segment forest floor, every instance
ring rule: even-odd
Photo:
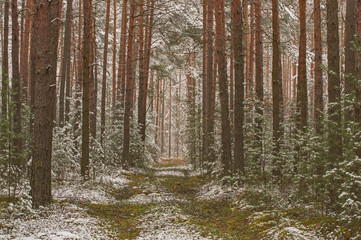
[[[51,207],[33,211],[25,197],[17,200],[9,200],[4,197],[0,198],[0,239],[20,239],[24,240],[45,239],[63,240],[68,239],[151,239],[174,240],[205,239],[338,239],[338,233],[345,230],[341,228],[329,232],[328,228],[334,229],[336,220],[331,218],[312,215],[307,209],[295,208],[281,210],[266,208],[260,204],[257,195],[252,196],[241,188],[226,186],[193,171],[190,164],[186,161],[175,159],[165,159],[158,163],[154,164],[146,170],[122,171],[98,178],[87,184],[65,183],[55,185],[53,190],[54,202]]]

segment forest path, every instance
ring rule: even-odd
[[[167,240],[212,239],[219,239],[193,223],[193,218],[186,209],[192,205],[200,188],[210,180],[198,175],[192,175],[192,166],[186,161],[178,159],[163,159],[158,163],[154,164],[144,172],[127,172],[126,177],[130,181],[128,185],[119,189],[115,189],[111,194],[118,200],[115,204],[89,204],[85,205],[89,213],[98,217],[103,220],[113,233],[112,239],[146,239],[150,240],[157,239]]]

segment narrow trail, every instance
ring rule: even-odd
[[[139,235],[134,239],[166,239],[173,240],[182,239],[186,240],[193,239],[216,239],[201,231],[198,227],[191,223],[192,217],[185,213],[182,208],[196,197],[195,194],[204,182],[206,180],[199,176],[190,176],[191,170],[191,165],[184,161],[180,160],[171,160],[163,160],[158,164],[153,165],[145,175],[138,175],[128,176],[131,180],[127,190],[130,194],[125,198],[120,201],[120,204],[130,205],[134,208],[148,206],[148,209],[136,219],[136,227],[139,231]]]

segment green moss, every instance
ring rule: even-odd
[[[146,214],[154,205],[144,205],[146,204],[136,205],[118,204],[114,205],[96,204],[86,204],[81,207],[87,208],[90,215],[95,216],[99,218],[108,223],[107,226],[111,232],[115,235],[116,239],[133,239],[139,235],[140,229],[136,227],[138,226],[138,219]]]
[[[183,177],[173,176],[169,176],[167,177],[163,177],[162,185],[170,192],[171,192],[177,195],[182,198],[189,199],[194,199],[195,196],[201,186],[209,182],[211,180],[200,176],[192,177]]]
[[[248,211],[244,211],[238,210],[232,207],[231,203],[227,201],[195,201],[186,203],[179,204],[184,212],[192,217],[191,223],[196,225],[203,229],[205,233],[211,233],[224,239],[259,239],[259,232],[249,224],[249,217],[252,213]]]

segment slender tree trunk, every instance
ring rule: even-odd
[[[127,33],[127,20],[128,22],[127,14],[127,10],[128,0],[123,0],[122,12],[121,29],[121,35],[119,51],[119,56],[118,77],[118,85],[117,98],[120,103],[122,108],[124,107],[125,95],[126,73],[126,52],[127,36],[126,31]]]
[[[262,152],[262,144],[263,122],[263,104],[264,98],[263,75],[263,50],[262,15],[262,9],[261,11],[262,1],[260,0],[256,0],[255,3],[255,42],[256,40],[255,47],[256,69],[255,75],[256,89],[256,98],[258,102],[256,110],[257,114],[256,122],[257,126],[256,135],[257,145]],[[262,161],[262,154],[256,157]]]
[[[34,0],[35,12],[32,33],[32,42],[31,63],[34,70],[31,75],[33,87],[35,87],[34,104],[34,134],[33,157],[31,172],[31,194],[33,202],[33,206],[37,208],[51,203],[51,169],[52,147],[53,121],[54,119],[53,109],[55,105],[55,91],[56,73],[57,59],[58,37],[59,33],[57,24],[53,24],[53,19],[58,18],[58,10],[60,6],[59,0],[48,1],[46,0]]]
[[[244,76],[244,69],[243,46],[243,18],[242,13],[243,13],[241,1],[239,0],[232,0],[232,10],[233,8],[232,16],[233,22],[232,26],[234,47],[234,58],[235,80],[235,89],[234,124],[235,137],[234,142],[234,171],[239,172],[245,173],[244,144],[244,134],[243,130],[244,118]]]
[[[354,44],[353,43],[355,39],[356,29],[356,9],[357,11],[356,4],[356,0],[347,0],[346,13],[346,27],[345,60],[345,94],[355,94],[356,86],[356,68]],[[352,108],[347,108],[346,106],[345,119],[347,121],[352,121],[355,119],[352,117],[354,112]]]
[[[145,66],[144,37],[144,0],[140,0],[139,5],[139,27],[138,31],[139,37],[138,35],[139,49],[139,85],[138,108],[138,125],[139,123],[141,137],[143,142],[145,142],[145,135],[146,115],[145,117],[146,111],[146,105],[144,105],[144,103],[146,104],[146,94],[145,90],[147,90],[147,86],[146,86],[148,82],[145,79]]]
[[[139,89],[142,88],[143,95],[142,98],[139,94],[139,99],[142,99],[141,106],[142,104],[141,111],[142,109],[141,118],[142,116],[141,123],[141,133],[143,141],[145,141],[146,131],[146,121],[147,107],[148,89],[149,69],[150,65],[151,49],[152,42],[153,28],[154,14],[155,0],[152,0],[150,4],[150,14],[148,23],[149,25],[146,32],[145,39],[144,63],[143,66],[144,69],[143,74],[143,79],[144,79],[142,84],[140,84]]]
[[[30,13],[32,6],[32,4],[33,0],[27,0],[26,3],[24,31],[23,34],[21,52],[21,62],[20,60],[21,77],[23,82],[22,86],[24,90],[23,95],[23,100],[27,100],[28,96],[27,91],[29,76],[29,69],[28,71],[29,65],[29,58],[30,36],[31,20]]]
[[[171,158],[172,150],[172,91],[171,87],[172,87],[171,79],[169,79],[169,144],[168,144],[169,149],[168,153],[169,151],[168,157]]]
[[[126,93],[125,105],[124,120],[124,131],[123,152],[123,156],[122,163],[124,168],[127,168],[130,164],[129,154],[130,152],[130,119],[132,114],[133,96],[134,83],[133,74],[133,47],[135,44],[135,35],[134,37],[135,29],[135,22],[136,4],[136,0],[131,0],[130,5],[130,16],[129,29],[127,57],[127,70]]]
[[[83,16],[79,15],[78,24],[78,41],[77,50],[78,48],[77,56],[78,62],[77,60],[78,65],[76,89],[75,98],[75,119],[74,130],[75,144],[77,148],[78,146],[78,141],[77,139],[78,135],[78,131],[81,119],[81,101],[82,93],[81,95],[82,90],[83,78],[83,68],[82,59],[83,57],[81,49],[83,49],[82,40],[82,17]],[[78,12],[81,13],[82,11],[82,1],[79,1],[79,7]]]
[[[202,126],[203,132],[205,132],[207,128],[207,120],[206,122],[207,116],[207,84],[207,75],[208,71],[207,69],[208,65],[207,61],[208,59],[208,55],[207,51],[208,43],[207,37],[208,33],[207,23],[208,5],[208,0],[203,0],[203,31],[202,40],[203,54],[202,83],[203,87],[202,102]],[[205,149],[206,151],[207,141],[206,134],[202,134],[202,159],[205,160],[206,158],[206,154]]]
[[[222,143],[222,158],[223,170],[225,175],[229,175],[231,170],[232,155],[231,150],[231,134],[230,130],[229,109],[229,99],[227,77],[227,69],[226,48],[226,44],[225,23],[224,0],[216,0],[215,3],[216,30],[216,47],[217,59],[219,78],[219,87],[221,107],[221,113]]]
[[[321,17],[320,0],[314,0],[314,37],[315,45],[314,49],[315,59],[315,94],[314,92],[315,98],[315,126],[317,134],[321,134],[324,107],[323,94],[323,89],[322,66],[322,22]]]
[[[116,55],[117,51],[116,47],[117,41],[117,31],[116,33],[117,27],[117,0],[114,0],[113,3],[113,59],[112,78],[112,107],[115,108],[116,104],[116,79],[117,81],[116,72]]]
[[[341,98],[340,87],[340,45],[338,28],[339,30],[338,11],[338,0],[327,0],[326,6],[327,8],[327,34],[328,56],[328,78],[329,116],[330,123],[329,124],[329,154],[330,170],[338,166],[342,159],[342,137],[340,131],[336,131],[341,129],[341,109],[340,102]],[[336,179],[331,179],[329,192],[331,205],[335,205],[339,194]]]
[[[82,108],[82,149],[81,170],[81,174],[86,181],[89,177],[89,126],[90,128],[89,119],[90,111],[89,107],[90,73],[90,56],[91,34],[91,4],[89,0],[83,0],[84,27],[83,30],[83,72],[82,81],[83,85]]]
[[[163,156],[165,143],[164,130],[165,130],[164,126],[165,120],[165,78],[163,78],[162,81],[161,99],[161,120],[160,118],[161,124],[161,129],[160,127],[161,135],[161,156]]]
[[[100,142],[102,146],[103,144],[103,140],[105,129],[105,109],[106,93],[106,89],[107,83],[106,85],[107,75],[107,71],[108,51],[108,47],[109,31],[110,11],[110,4],[111,4],[110,0],[107,0],[106,16],[105,35],[104,45],[103,62],[103,66],[102,87],[102,94],[101,99],[102,97],[101,106],[101,135]]]
[[[95,20],[96,20],[93,16],[93,11],[92,0],[90,0],[91,2],[91,8],[90,12],[91,16],[91,22],[90,53],[90,69],[89,67],[90,75],[90,94],[89,98],[90,104],[90,137],[91,135],[93,141],[96,140],[96,133],[97,111],[97,82],[98,84],[97,77],[97,48],[95,38]]]
[[[72,17],[72,0],[67,0],[66,20],[65,24],[63,54],[62,64],[61,77],[60,89],[59,108],[59,126],[62,127],[64,126],[65,118],[65,88],[66,88],[67,95],[69,95],[69,90],[68,88],[70,80],[70,74],[71,52],[71,39]],[[66,116],[67,120],[69,119],[68,115],[67,117]]]
[[[276,159],[280,150],[282,138],[283,138],[283,129],[282,125],[283,115],[283,105],[282,82],[282,76],[281,57],[280,40],[279,17],[279,7],[278,0],[272,0],[272,26],[273,32],[272,45],[273,49],[272,72],[272,87],[273,109],[273,137],[275,144],[275,151]],[[281,170],[278,166],[274,166],[273,175],[280,180],[281,176]]]
[[[4,38],[3,42],[2,63],[2,90],[1,94],[2,99],[1,114],[1,118],[2,122],[7,120],[8,110],[8,100],[9,78],[9,46],[9,16],[10,2],[5,0],[4,5],[4,33],[3,31]],[[2,131],[3,134],[6,131]]]
[[[206,97],[205,105],[205,109],[202,110],[205,111],[205,115],[203,121],[205,121],[204,125],[205,127],[203,130],[204,139],[203,140],[203,157],[204,161],[209,162],[213,162],[215,159],[214,152],[212,149],[214,142],[214,118],[212,112],[213,75],[213,53],[214,55],[213,46],[213,16],[214,0],[208,0],[207,3],[207,75],[206,73],[207,78],[207,82],[206,86],[203,86],[203,93]]]
[[[307,82],[306,59],[306,40],[307,42],[306,35],[306,0],[299,0],[300,27],[299,55],[298,73],[297,94],[297,101],[298,117],[297,124],[299,130],[304,130],[307,126],[308,105],[307,90]]]
[[[17,0],[12,0],[12,61],[12,104],[14,104],[13,117],[13,129],[14,133],[13,142],[13,151],[12,155],[14,156],[14,165],[21,168],[22,158],[21,154],[22,150],[22,137],[20,136],[22,131],[21,120],[22,122],[21,115],[21,97],[22,93],[21,88],[21,84],[19,68],[19,34],[18,11],[18,7]]]
[[[361,88],[360,84],[359,84],[356,89],[356,93],[355,112],[355,122],[359,124],[359,127],[361,127]],[[357,22],[356,29],[356,33],[358,46],[361,46],[361,0],[357,0],[357,7],[356,24]],[[359,51],[356,55],[356,57],[357,79],[361,79],[361,54]],[[360,159],[361,157],[361,146],[359,146],[357,150],[357,155]],[[359,135],[359,142],[361,141],[361,137]]]

